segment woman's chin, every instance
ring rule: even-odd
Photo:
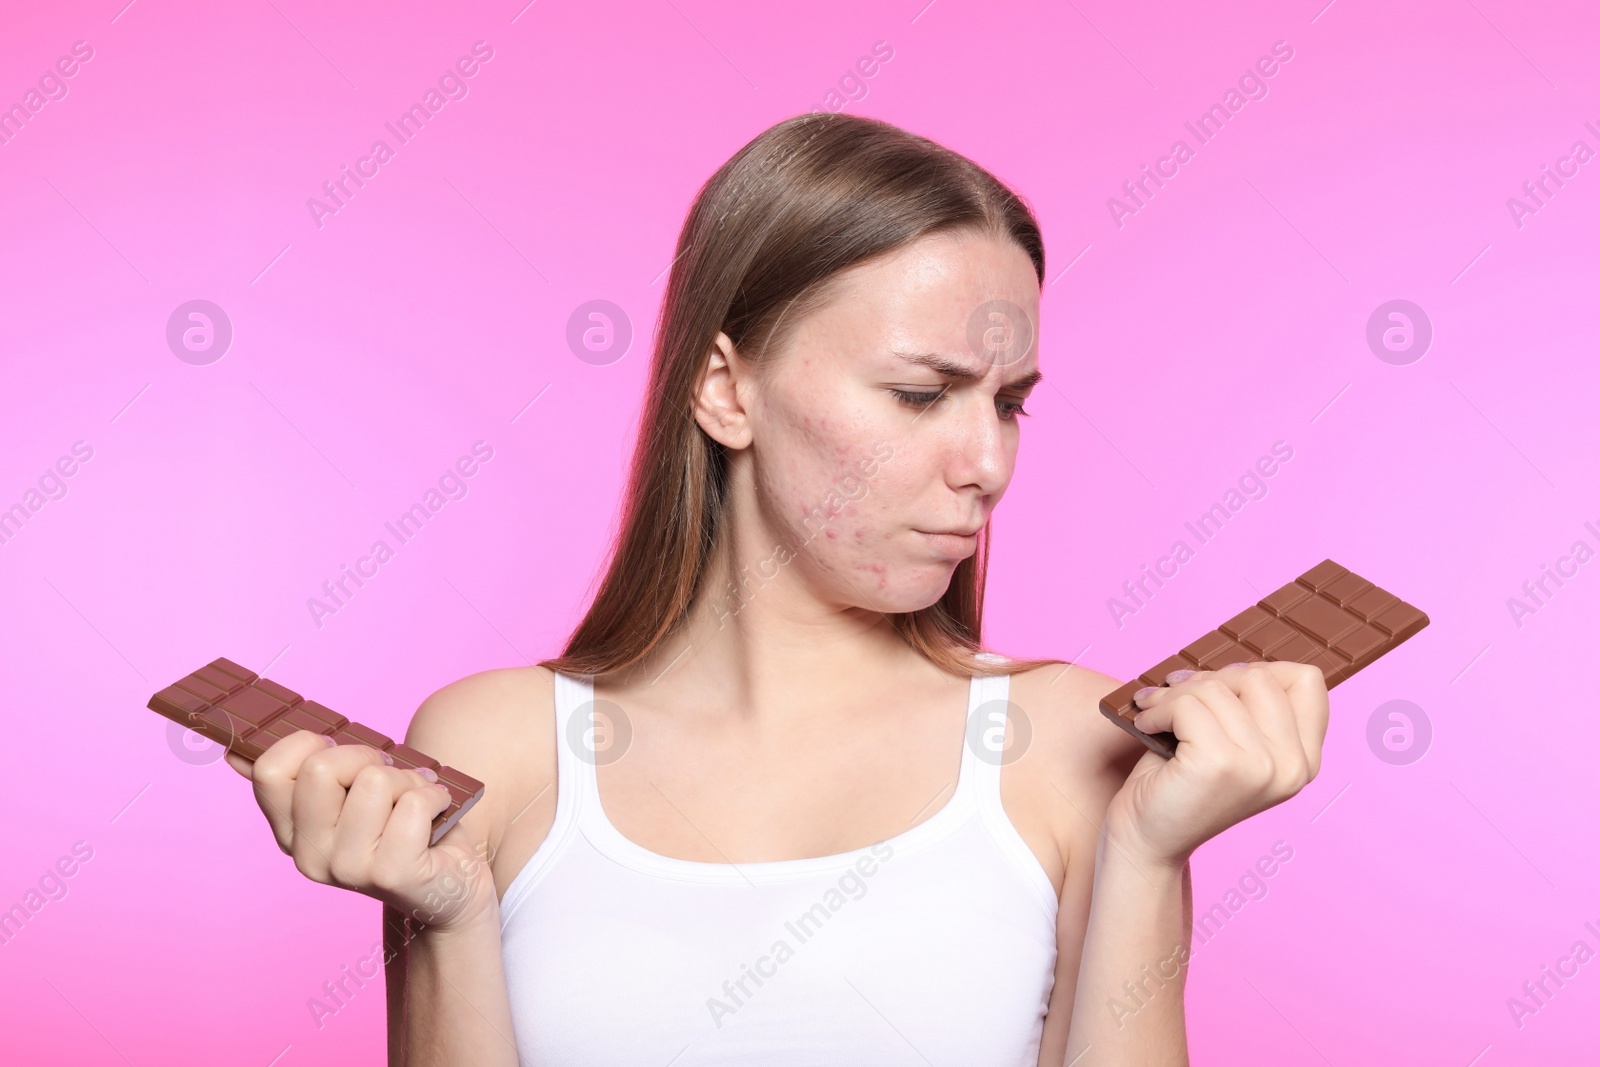
[[[873,601],[868,606],[885,613],[907,613],[927,608],[938,602],[946,593],[958,559],[945,563],[930,564],[920,562],[872,575],[870,582],[861,584],[855,592],[866,595]]]

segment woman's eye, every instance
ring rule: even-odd
[[[916,408],[925,409],[946,394],[947,389],[922,392],[897,389],[890,389],[891,393],[903,403]],[[1021,402],[998,400],[997,404],[1003,421],[1015,421],[1016,417],[1029,415]]]
[[[942,389],[929,392],[916,392],[897,389],[890,390],[902,402],[914,407],[925,408],[940,397],[946,391]]]
[[[1002,411],[1002,419],[1006,421],[1014,421],[1017,416],[1029,416],[1022,403],[1010,401],[1002,401],[1000,404]]]

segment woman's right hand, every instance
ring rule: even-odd
[[[387,764],[382,753],[365,745],[329,746],[326,737],[303,729],[276,742],[253,763],[231,752],[225,756],[230,766],[254,783],[254,793],[282,851],[294,858],[296,868],[310,879],[375,897],[429,928],[452,928],[482,920],[498,906],[492,873],[458,822],[436,845],[429,846],[433,818],[449,806],[449,791],[417,771]]]

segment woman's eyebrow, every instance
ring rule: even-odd
[[[933,353],[902,352],[895,349],[895,354],[908,363],[929,368],[942,375],[959,380],[980,380],[986,376],[986,371],[963,363],[945,355]],[[1005,388],[1017,390],[1029,389],[1043,379],[1042,372],[1037,368],[1004,384]]]

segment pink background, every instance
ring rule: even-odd
[[[1593,347],[1600,161],[1591,161],[1520,228],[1506,202],[1580,140],[1600,151],[1600,18],[1578,1],[1187,5],[904,3],[316,4],[117,1],[14,6],[0,41],[0,104],[16,103],[80,39],[94,54],[0,151],[3,298],[0,509],[19,502],[78,440],[94,453],[0,550],[5,728],[0,908],[10,908],[79,840],[94,855],[0,952],[0,1062],[379,1064],[384,1053],[381,982],[317,1028],[306,1000],[373,948],[379,905],[307,882],[273,846],[247,788],[224,764],[184,762],[145,703],[154,689],[224,654],[396,736],[427,693],[469,672],[553,655],[582,608],[612,524],[673,242],[696,189],[729,155],[776,120],[827,105],[887,119],[972,156],[1030,199],[1048,240],[1039,389],[995,542],[987,640],[1008,655],[1056,655],[1127,677],[1323,558],[1332,557],[1425,608],[1433,624],[1400,651],[1338,689],[1322,775],[1299,796],[1208,843],[1195,859],[1196,911],[1215,905],[1281,839],[1294,855],[1195,957],[1187,995],[1195,1064],[1555,1064],[1594,1060],[1600,1021],[1600,960],[1591,961],[1519,1028],[1506,1002],[1581,940],[1600,952],[1600,822],[1588,686],[1568,664],[1594,662],[1600,562],[1589,561],[1519,627],[1507,602],[1581,540],[1600,549]],[[306,204],[454,63],[481,39],[495,51],[455,99],[319,229]],[[335,615],[315,625],[306,604],[481,439],[494,458]],[[1106,201],[1159,157],[1279,39],[1295,51],[1227,127],[1119,229]],[[1398,297],[1422,306],[1435,329],[1430,350],[1407,366],[1380,361],[1364,340],[1373,309]],[[173,309],[198,297],[222,306],[235,332],[225,356],[203,367],[179,360],[164,338]],[[633,322],[632,348],[605,366],[578,359],[565,340],[569,315],[591,299],[614,300]],[[1368,747],[1368,717],[1396,698],[1421,707],[1434,731],[1424,759],[1394,766]],[[1185,530],[1280,439],[1294,454],[1209,544]],[[1195,558],[1119,628],[1106,603],[1182,537]],[[880,39],[894,52],[850,98],[826,96]]]

